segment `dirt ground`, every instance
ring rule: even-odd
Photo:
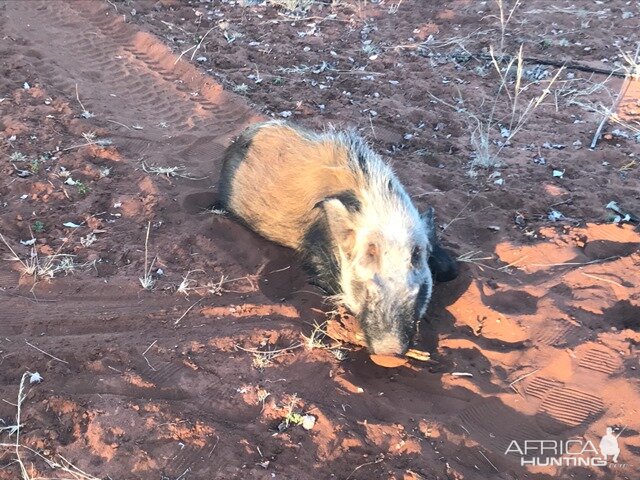
[[[639,1],[581,2],[530,0],[519,6],[502,29],[495,1],[318,1],[300,13],[260,2],[143,0],[121,1],[1,0],[0,6],[0,273],[0,478],[203,479],[585,479],[640,479],[640,393],[638,347],[640,336],[640,232],[624,213],[640,215],[640,86],[619,76],[637,48]],[[461,260],[461,274],[454,282],[438,285],[415,346],[432,353],[432,361],[391,370],[376,366],[360,348],[307,348],[307,338],[332,309],[308,280],[291,251],[265,241],[219,212],[212,212],[222,151],[245,126],[269,115],[316,128],[357,128],[392,164],[420,209],[435,206],[442,240]],[[617,465],[524,466],[513,446],[536,440],[598,444],[610,426],[621,447]],[[515,75],[501,67],[505,89],[488,53],[515,55],[521,43],[526,61],[517,107],[513,108]],[[471,133],[483,125],[492,166],[484,169]],[[588,148],[603,117],[601,106],[617,109],[620,124],[609,120],[595,149]],[[297,424],[305,413],[316,420],[309,431]],[[534,110],[521,114],[547,87],[548,93]],[[623,214],[605,208],[614,200]],[[576,457],[587,459],[600,454],[589,451]],[[141,287],[146,271],[151,289]]]

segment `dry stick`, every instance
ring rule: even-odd
[[[190,60],[194,60],[193,59],[197,51],[200,47],[202,43],[206,37],[213,29],[217,27],[217,25],[215,26],[210,28],[202,37],[192,53]]]
[[[149,276],[150,270],[147,269],[148,261],[148,242],[150,231],[151,222],[149,220],[148,222],[148,226],[146,234],[145,245],[145,261],[144,278],[145,282]],[[144,285],[142,286],[146,288]],[[154,261],[155,263],[155,258]],[[152,264],[153,266],[153,261]]]
[[[49,357],[56,360],[66,364],[69,364],[69,362],[61,359],[50,354],[30,343],[25,339],[25,343],[35,349]]]
[[[611,111],[605,114],[597,129],[590,145],[591,150],[595,148],[600,137],[603,129],[612,113],[617,112],[620,103],[625,96],[631,84],[631,80],[632,80],[630,76],[626,76],[623,85],[622,85],[617,98],[613,106]]]
[[[81,101],[79,97],[78,89],[78,85],[77,83],[75,84],[76,96],[77,100],[81,107],[83,112],[85,112],[87,111]]]
[[[591,278],[605,282],[613,284],[622,288],[624,288],[624,286],[619,283],[612,280],[601,277],[583,272],[580,272],[584,275]]]
[[[204,299],[201,298],[190,306],[183,314],[182,316],[177,319],[174,323],[174,326],[179,324],[178,323],[199,303]]]
[[[160,21],[160,22],[168,26],[170,30],[174,27],[180,30],[184,33],[189,36],[191,36],[195,35],[196,32],[191,33],[184,29],[179,26],[172,23],[161,20]]]
[[[380,463],[385,459],[384,455],[372,462],[368,462],[360,465],[356,467],[353,471],[345,480],[349,480],[359,469],[369,465],[372,465]]]
[[[452,37],[447,40],[437,41],[428,41],[416,43],[395,45],[396,46],[382,47],[387,50],[415,50],[422,47],[441,48],[453,45],[462,48],[465,52],[469,53],[464,46],[463,42],[469,40],[474,36],[481,35],[486,35],[490,31],[482,31],[479,27],[469,34],[461,37]]]
[[[6,240],[4,236],[0,233],[0,239],[9,249],[15,258],[22,264],[26,270],[27,266],[20,258]]]
[[[447,230],[452,223],[454,223],[470,205],[476,198],[479,194],[483,188],[479,188],[478,190],[463,207],[454,218],[443,227],[443,231]]]
[[[537,264],[529,264],[524,266],[548,267],[563,266],[582,266],[596,264],[600,263],[604,263],[611,260],[615,260],[620,258],[619,254],[614,256],[612,256],[602,259],[598,259],[587,262],[567,262],[559,263]]]
[[[63,152],[71,150],[76,148],[80,148],[86,146],[96,145],[98,143],[94,142],[87,142],[89,143],[74,145],[61,150]]]
[[[150,368],[154,371],[156,370],[150,363],[146,356],[145,356],[148,351],[149,351],[151,347],[157,343],[157,339],[153,341],[142,354],[143,357]]]
[[[22,376],[20,382],[17,403],[16,425],[17,425],[16,435],[15,450],[17,461],[20,466],[21,472],[25,480],[29,480],[30,478],[22,461],[20,455],[19,451],[20,447],[20,430],[21,410],[21,406],[24,399],[23,393],[24,387],[24,383],[27,376],[30,372],[25,372]]]
[[[515,266],[528,257],[528,255],[524,255],[518,259],[508,264],[498,268],[498,270],[505,270],[513,266]]]
[[[177,480],[181,480],[187,473],[191,472],[191,467],[188,467],[180,476],[175,479]]]
[[[514,390],[516,393],[520,393],[518,391],[514,386],[516,383],[534,374],[540,370],[539,368],[534,370],[533,371],[519,377],[517,379],[510,383],[510,388]]]
[[[598,74],[621,77],[622,78],[627,76],[625,72],[618,70],[613,70],[595,67],[572,62],[564,62],[557,60],[532,57],[523,57],[523,62],[531,64],[532,63],[543,65],[559,67],[565,67],[565,69],[582,71],[587,73]],[[478,59],[485,60],[490,60],[492,59],[490,54],[476,53],[472,53],[471,56]],[[509,55],[505,55],[500,60],[509,62],[513,57]]]
[[[349,19],[342,19],[326,17],[314,16],[308,17],[296,17],[281,19],[277,19],[267,20],[261,23],[263,24],[261,25],[273,23],[292,22],[298,22],[314,20],[319,20],[320,22],[325,21],[332,21],[348,23],[352,21]]]
[[[58,453],[58,457],[66,464],[64,465],[58,465],[64,471],[72,474],[76,479],[80,474],[80,479],[89,480],[101,480],[92,475],[87,473],[71,463],[71,462],[62,455]]]
[[[174,62],[174,65],[181,59],[184,54],[188,53],[188,52],[196,47],[196,45],[195,45],[183,51]]]
[[[487,461],[496,471],[497,472],[499,472],[498,468],[491,462],[481,450],[478,450],[479,452]]]
[[[210,458],[217,446],[219,442],[220,438],[221,437],[217,436],[216,442],[211,450],[208,455],[208,458]]]
[[[16,422],[16,439],[15,443],[0,443],[0,447],[15,448],[16,462],[20,467],[23,480],[31,480],[31,479],[22,461],[19,450],[22,446],[20,444],[20,431],[21,409],[21,405],[25,396],[23,395],[24,385],[27,376],[32,373],[27,371],[28,372],[23,373],[19,386],[17,404],[13,404],[3,399],[6,403],[17,407]],[[30,448],[24,447],[30,450]]]
[[[273,350],[268,350],[264,351],[255,349],[248,349],[238,346],[240,345],[234,345],[235,348],[248,353],[257,354],[272,354],[276,353],[285,352],[299,348],[303,346],[302,342],[289,347]]]
[[[617,113],[620,103],[626,96],[628,90],[633,80],[634,76],[633,74],[629,74],[629,72],[625,72],[625,80],[614,104],[612,111],[606,113],[598,127],[591,144],[589,148],[594,149],[601,135],[601,133],[607,121],[611,116],[611,112],[614,114]],[[633,65],[637,62],[640,55],[640,42],[638,45],[635,55],[633,59],[629,58],[629,62]]]
[[[107,119],[107,121],[124,127],[129,130],[131,130],[132,129],[128,126],[120,122],[113,120]]]
[[[362,75],[381,76],[385,76],[386,74],[382,72],[367,71],[357,70],[335,70],[335,72],[342,75],[347,74]]]

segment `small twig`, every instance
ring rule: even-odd
[[[293,17],[281,19],[273,19],[262,22],[262,25],[266,24],[270,24],[286,22],[300,22],[316,20],[320,22],[327,21],[331,21],[349,23],[352,21],[349,19],[341,19],[328,17],[312,16],[309,17]]]
[[[292,350],[302,347],[303,346],[302,342],[288,347],[280,349],[273,350],[269,350],[263,351],[265,350],[250,349],[244,348],[238,345],[233,346],[237,349],[248,353],[257,354],[273,354],[282,352],[286,352]]]
[[[584,272],[580,272],[584,275],[590,278],[613,284],[622,288],[624,288],[624,286],[619,283],[609,279],[590,274]]]
[[[145,258],[144,277],[139,278],[140,282],[144,289],[152,289],[155,283],[152,277],[151,272],[157,256],[153,260],[148,268],[148,243],[150,231],[151,223],[149,220],[146,234],[145,245]]]
[[[69,364],[69,362],[61,359],[55,356],[48,353],[34,345],[30,343],[25,339],[25,343],[35,349],[49,357],[56,360],[66,364]]]
[[[496,471],[497,472],[499,472],[498,468],[493,464],[481,450],[478,450],[479,452]]]
[[[602,259],[598,259],[587,262],[570,262],[560,263],[538,264],[528,264],[523,267],[533,266],[538,267],[544,267],[567,266],[583,266],[601,263],[607,262],[607,261],[619,259],[621,257],[618,255]]]
[[[187,49],[182,52],[181,53],[178,57],[174,62],[174,65],[181,59],[183,55],[187,53],[196,47],[196,45],[193,46]]]
[[[481,190],[481,188],[478,189],[478,190],[468,201],[462,208],[455,217],[444,226],[442,230],[444,231],[448,229],[451,224],[455,222],[470,205],[476,198],[479,194]]]
[[[131,130],[131,128],[125,124],[122,123],[114,120],[107,119],[107,121],[124,127],[129,130]]]
[[[28,473],[22,461],[20,454],[20,435],[21,413],[21,408],[24,398],[23,394],[25,379],[31,373],[27,371],[22,375],[19,387],[17,403],[16,426],[17,424],[15,447],[15,452],[16,458],[21,470],[22,475],[25,480],[29,480],[30,478]]]
[[[147,272],[147,268],[148,248],[148,242],[150,231],[151,223],[149,220],[148,225],[145,241],[145,276]]]
[[[76,148],[80,148],[86,146],[96,145],[98,143],[94,142],[87,142],[89,143],[80,144],[71,146],[61,150],[63,152],[71,150]]]
[[[76,96],[77,100],[81,107],[83,112],[85,112],[87,111],[81,101],[79,97],[78,86],[77,82],[75,85]]]
[[[10,251],[13,255],[13,257],[23,265],[23,267],[27,268],[27,266],[20,258],[11,246],[6,240],[4,236],[0,233],[0,240],[8,247]]]
[[[513,266],[515,266],[528,257],[528,255],[524,255],[518,259],[508,264],[498,268],[498,270],[505,270]]]
[[[510,388],[514,390],[517,394],[518,393],[520,392],[514,386],[516,383],[534,374],[540,370],[539,368],[534,370],[533,371],[519,377],[509,384]]]
[[[169,27],[169,31],[170,30],[174,27],[180,30],[188,36],[193,36],[195,33],[188,32],[188,31],[184,29],[179,26],[172,23],[161,20],[159,21]]]
[[[157,340],[154,340],[147,348],[142,354],[143,357],[150,368],[151,370],[156,371],[156,370],[150,363],[146,356],[146,354],[152,347],[154,345],[157,343]]]
[[[594,149],[596,146],[598,141],[601,136],[602,131],[609,117],[608,113],[607,115],[604,115],[595,133],[589,148]]]
[[[627,427],[625,425],[617,435],[614,435],[617,437],[615,438],[619,438],[624,431],[625,431]]]
[[[194,303],[183,313],[181,317],[180,317],[174,322],[174,326],[179,324],[178,323],[197,305],[204,299],[201,298]]]
[[[154,340],[147,348],[142,354],[144,357],[152,347],[154,345],[157,343],[157,340]]]
[[[369,121],[373,136],[377,139],[377,137],[372,120],[372,116],[370,114],[369,116]]]
[[[208,458],[210,458],[217,446],[219,442],[220,438],[221,437],[217,436],[216,442],[211,450],[208,455]]]
[[[385,459],[384,454],[380,454],[382,455],[374,461],[370,462],[364,463],[356,467],[353,471],[345,480],[349,480],[358,470],[366,466],[372,465],[380,463]]]
[[[191,472],[191,467],[188,467],[180,476],[176,478],[176,480],[180,480],[185,477],[186,474],[190,472]]]
[[[591,150],[595,148],[600,137],[603,129],[607,122],[611,116],[610,112],[614,112],[614,114],[618,110],[620,103],[625,96],[631,84],[631,76],[626,76],[625,80],[620,90],[615,102],[612,107],[611,111],[606,114],[603,118],[597,129],[590,145]]]
[[[355,69],[356,70],[335,70],[335,74],[336,73],[343,75],[347,74],[360,75],[382,76],[385,76],[386,74],[382,72],[368,71],[359,70]]]
[[[213,29],[217,27],[217,25],[215,26],[210,28],[202,37],[192,53],[190,60],[194,60],[193,59],[197,51],[200,47],[202,44],[202,43],[206,37]]]
[[[444,192],[442,192],[437,190],[435,191],[429,191],[417,194],[410,196],[413,198],[418,198],[429,195],[444,195]]]
[[[529,64],[533,63],[550,66],[563,67],[569,70],[576,70],[588,73],[605,75],[610,76],[625,77],[626,73],[619,70],[614,70],[595,67],[572,62],[565,62],[557,60],[532,57],[523,57],[522,61]],[[491,60],[491,54],[472,54],[472,56],[478,59],[485,60]],[[505,54],[499,59],[507,63],[514,58],[513,57]]]

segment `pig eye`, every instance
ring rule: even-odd
[[[415,246],[412,251],[411,262],[412,266],[415,267],[419,266],[419,265],[421,261],[423,249],[419,246]]]
[[[374,243],[367,244],[368,245],[363,258],[363,262],[367,265],[374,265],[378,263],[379,259],[379,253],[378,246]]]

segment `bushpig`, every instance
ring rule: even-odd
[[[457,264],[437,242],[433,208],[420,214],[391,168],[353,131],[316,133],[278,121],[251,125],[225,152],[219,188],[221,206],[263,237],[296,250],[316,283],[352,312],[359,322],[370,352],[379,355],[403,355],[409,347],[432,294],[433,279],[450,280],[457,276]]]

